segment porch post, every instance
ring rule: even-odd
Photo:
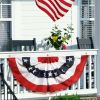
[[[96,14],[96,19],[95,17],[96,21],[96,24],[95,22],[96,26],[96,28],[95,39],[94,37],[95,41],[94,39],[95,46],[98,50],[99,49],[97,56],[97,67],[96,71],[97,75],[96,73],[97,79],[97,94],[100,98],[100,10],[99,12],[100,8],[100,0],[95,0],[96,4],[95,8]]]
[[[2,100],[1,95],[2,97],[1,92],[1,74],[0,77],[0,100]],[[1,59],[0,61],[0,75],[1,73]]]

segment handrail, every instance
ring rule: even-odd
[[[20,51],[4,52],[0,52],[0,58],[3,58],[5,66],[4,64],[4,66],[6,75],[5,73],[5,81],[8,74],[7,73],[10,73],[9,76],[11,78],[10,82],[9,80],[6,80],[8,81],[6,82],[11,84],[11,89],[13,90],[14,88],[17,97],[19,98],[17,99],[21,99],[22,97],[27,98],[36,98],[40,97],[41,99],[41,97],[45,98],[47,97],[59,95],[63,95],[67,93],[68,94],[76,94],[76,93],[81,95],[86,94],[95,94],[97,93],[96,78],[96,57],[98,50],[99,49],[75,49],[71,50],[63,50],[47,51]],[[88,60],[85,68],[83,74],[82,78],[77,81],[77,83],[72,85],[71,88],[69,88],[66,90],[60,92],[49,94],[50,93],[45,94],[35,93],[30,91],[30,92],[26,89],[21,87],[20,84],[16,83],[16,79],[15,81],[12,75],[10,70],[9,72],[8,72],[9,68],[7,64],[7,59],[5,58],[14,57],[33,57],[50,56],[65,56],[66,54],[66,56],[70,55],[75,56],[80,55],[78,56],[83,55],[89,55],[89,59]],[[92,76],[92,71],[95,74],[93,75]],[[93,83],[91,80],[92,77]],[[19,89],[21,88],[22,90]]]
[[[46,55],[53,56],[55,53],[55,57],[56,55],[59,56],[63,55],[61,56],[66,55],[67,56],[71,55],[75,56],[76,55],[97,55],[97,53],[98,49],[74,49],[72,50],[61,50],[47,51],[18,51],[4,52],[0,52],[0,58],[4,58],[15,57],[28,57],[41,56],[48,56]]]
[[[1,68],[1,73],[0,74],[2,82],[3,80],[4,85],[6,85],[8,90],[10,91],[10,95],[11,93],[13,97],[13,100],[18,100],[14,93],[11,89],[7,82],[5,81],[4,76],[3,70],[2,66],[4,65],[0,64]]]

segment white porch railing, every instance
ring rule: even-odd
[[[80,50],[74,50],[76,49],[72,50],[52,51],[25,51],[9,52],[0,52],[0,59],[1,59],[3,63],[4,73],[4,77],[6,81],[11,88],[13,90],[14,90],[16,97],[17,95],[18,100],[20,99],[31,98],[49,98],[49,100],[50,100],[50,97],[60,95],[70,94],[68,95],[74,94],[85,95],[85,94],[89,95],[91,94],[95,94],[97,93],[96,80],[96,59],[97,51],[96,49]],[[59,92],[51,93],[44,93],[46,94],[36,93],[32,92],[24,88],[18,83],[17,82],[13,77],[12,73],[11,72],[7,63],[7,58],[10,57],[27,57],[42,56],[46,56],[49,55],[55,55],[59,56],[64,55],[68,56],[69,55],[89,55],[89,57],[85,68],[83,73],[81,77],[78,81],[78,82],[74,84],[65,90]],[[3,99],[4,95],[7,95],[7,89],[5,86],[5,92],[4,94],[2,88],[1,91],[1,96]],[[7,100],[11,100],[11,98],[12,97],[8,96],[9,99]]]

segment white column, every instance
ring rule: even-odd
[[[1,100],[1,95],[2,97],[1,90],[1,75],[0,78],[0,100]],[[0,60],[0,68],[1,66],[1,58]],[[1,67],[0,69],[0,74],[1,72]]]
[[[81,33],[80,35],[81,31],[81,30],[80,27],[81,29],[80,24],[80,10],[81,0],[77,0],[77,37],[81,37]]]
[[[91,89],[91,79],[92,81],[91,75],[91,71],[92,73],[91,68],[91,56],[89,56],[89,89]]]

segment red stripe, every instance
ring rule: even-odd
[[[58,19],[59,19],[55,12],[49,4],[43,0],[37,0],[42,3],[46,6],[52,11],[50,12],[54,12],[53,13],[57,20]]]
[[[57,1],[58,0],[55,0],[56,3],[63,12],[68,12],[68,10],[62,7]]]
[[[59,58],[57,57],[38,57],[38,62],[45,63],[51,63],[58,62]]]
[[[37,4],[37,0],[36,2],[37,6],[43,11],[54,21],[57,21],[55,19],[49,11],[42,7]]]
[[[64,89],[65,89],[70,86],[77,81],[80,77],[82,73],[88,57],[87,55],[83,56],[82,56],[79,64],[78,64],[74,74],[68,79],[65,81],[59,84],[55,84],[51,83],[54,85],[47,85],[49,86],[45,85],[40,85],[34,84],[29,81],[24,77],[23,77],[18,68],[16,63],[15,58],[9,58],[7,59],[9,63],[9,65],[12,71],[14,76],[20,84],[27,88],[28,89],[32,91],[41,92],[53,92],[58,91]]]
[[[57,12],[60,16],[63,16],[62,12],[61,14],[58,9],[52,1],[53,0],[49,0],[49,1],[53,6]],[[57,4],[55,1],[54,2]],[[58,5],[58,7],[59,7],[59,6]]]
[[[56,11],[52,9],[52,8],[48,3],[43,0],[37,0],[42,3],[46,6],[52,11],[56,18],[56,19],[60,19],[59,18],[55,12]]]
[[[35,0],[37,5],[42,10],[54,21],[55,21],[60,18],[57,16],[56,12],[58,13],[58,15],[60,15],[60,17],[63,17],[65,15],[59,11],[57,7],[55,6],[55,4],[52,2],[52,0],[48,0],[55,9],[56,10],[52,9],[52,7],[46,2],[46,0]],[[55,3],[57,4],[58,7],[59,7],[59,9],[61,9],[63,12],[67,13],[68,12],[68,9],[65,8],[63,6],[58,3],[60,2],[66,6],[71,7],[73,5],[67,2],[66,0],[59,0],[59,2],[57,0],[54,0]],[[44,8],[41,5],[38,5],[38,3],[37,2],[41,2],[43,4],[48,7],[51,12],[54,14],[52,15],[46,8]],[[73,3],[75,0],[71,0]],[[57,11],[55,12],[55,11]],[[55,15],[53,16],[53,15]],[[54,17],[54,16],[56,16]],[[55,19],[56,18],[56,19]]]
[[[74,2],[76,0],[70,0]]]
[[[67,2],[65,1],[67,0],[59,0],[60,2],[69,7],[70,7],[72,6],[73,5]]]

